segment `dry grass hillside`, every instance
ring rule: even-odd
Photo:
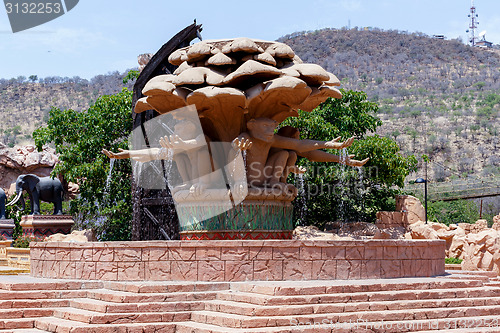
[[[429,180],[441,181],[456,177],[479,177],[500,175],[499,109],[500,105],[500,56],[498,50],[488,50],[470,47],[457,40],[437,40],[422,34],[374,29],[359,29],[343,30],[326,29],[317,31],[296,33],[282,37],[281,41],[291,46],[304,61],[317,63],[338,76],[344,88],[366,91],[370,99],[380,105],[380,117],[384,123],[378,134],[395,138],[405,153],[420,156],[425,153],[431,158]]]
[[[54,77],[40,78],[32,75],[29,79],[22,77],[7,79],[0,79],[0,98],[2,102],[0,106],[0,142],[10,147],[31,142],[31,133],[45,122],[52,107],[67,109],[82,110],[87,108],[95,101],[98,96],[105,94],[111,94],[121,91],[123,84],[122,79],[126,74],[116,72],[105,75],[100,75],[88,80],[77,77],[69,78]]]

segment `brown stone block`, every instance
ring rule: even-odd
[[[343,245],[342,247],[338,246],[330,246],[326,247],[322,247],[322,259],[326,260],[337,259],[345,259],[346,251],[346,249]]]
[[[58,276],[59,278],[68,279],[75,279],[76,277],[76,264],[75,262],[67,261],[59,261],[59,269]]]
[[[411,244],[406,245],[408,246],[399,246],[398,249],[398,259],[405,260],[413,259],[413,249]]]
[[[174,281],[197,281],[197,261],[190,261],[176,260],[172,261],[171,259],[171,279]],[[194,251],[193,254],[194,256]]]
[[[92,261],[93,259],[93,249],[91,248],[72,248],[71,251],[70,256],[70,260],[73,261]]]
[[[337,260],[337,272],[336,277],[341,280],[356,279],[361,279],[362,264],[362,260]]]
[[[311,278],[314,280],[332,280],[336,279],[337,264],[337,260],[314,260],[312,264],[312,271]]]
[[[54,260],[46,260],[41,262],[41,265],[42,277],[49,278],[59,278],[58,273],[59,275],[59,262]]]
[[[142,261],[142,249],[140,248],[118,247],[115,248],[114,260],[116,261],[123,262]]]
[[[145,279],[145,262],[123,262],[119,261],[118,264],[118,281],[136,281]]]
[[[94,247],[93,250],[93,256],[92,260],[98,262],[112,262],[114,259],[114,252],[113,248],[105,247]]]
[[[118,263],[114,262],[97,262],[96,265],[96,279],[101,280],[103,280],[114,281],[118,279]]]
[[[283,280],[283,260],[255,260],[253,270],[254,268],[254,280],[273,281],[279,281]]]
[[[42,251],[40,257],[41,260],[55,260],[57,248],[51,247],[45,247]]]
[[[76,269],[75,277],[76,279],[89,280],[95,280],[96,278],[96,271],[97,263],[95,262],[76,262],[75,265],[75,271]]]
[[[285,260],[298,259],[300,258],[300,248],[298,247],[277,247],[273,248],[273,258],[274,260],[285,259]]]
[[[444,259],[436,259],[432,260],[432,274],[435,275],[441,275],[445,274],[445,263]]]
[[[384,246],[383,254],[383,258],[381,258],[387,260],[390,259],[398,259],[398,247],[394,246]]]
[[[416,261],[411,259],[407,259],[409,260],[402,260],[401,263],[401,277],[415,277],[416,275]]]
[[[171,261],[150,261],[145,263],[145,279],[148,280],[156,280],[156,281],[160,280],[167,281],[171,280]]]
[[[360,260],[364,259],[365,255],[364,251],[364,247],[360,246],[356,246],[350,247],[352,246],[347,246],[346,249],[346,259],[349,260]]]
[[[30,275],[36,277],[41,276],[40,265],[41,265],[39,260],[31,258],[30,261]]]
[[[224,281],[225,275],[225,261],[205,260],[198,260],[198,281]]]
[[[166,261],[169,259],[167,247],[152,247],[150,248],[144,248],[142,249],[143,261]]]
[[[300,250],[300,259],[303,260],[317,260],[321,259],[322,253],[322,248],[317,246],[310,246],[306,247],[301,247]]]
[[[272,247],[249,247],[249,259],[252,260],[270,260],[272,259],[273,251]]]
[[[423,244],[419,243],[420,244],[416,244],[412,247],[413,249],[413,259],[424,259],[425,257],[425,247]]]
[[[367,246],[366,245],[365,250],[364,259],[369,260],[379,259],[383,259],[383,249],[385,249],[381,246],[369,246],[371,245]]]
[[[253,280],[253,262],[246,260],[231,261],[227,260],[229,261],[225,261],[225,274],[224,281],[248,281]]]
[[[33,260],[40,260],[42,252],[40,248],[36,247],[34,248],[30,248],[30,258]]]
[[[381,278],[394,278],[401,277],[401,261],[399,260],[381,260]]]
[[[416,276],[425,277],[431,276],[432,265],[431,260],[417,260],[415,264],[416,266]]]
[[[168,247],[168,256],[169,260],[178,260],[182,261],[195,260],[196,256],[196,248],[192,247],[193,248]]]
[[[202,247],[200,248],[196,248],[196,260],[200,261],[215,260],[220,261],[221,259],[221,248],[219,247],[212,248],[208,247]]]
[[[237,248],[227,247],[223,247],[221,250],[221,260],[229,261],[232,260],[249,260],[249,250],[247,247]]]
[[[310,280],[312,275],[312,260],[295,260],[283,260],[283,280]]]
[[[381,260],[376,259],[373,259],[369,260],[364,260],[362,263],[362,268],[360,276],[361,279],[377,279],[381,277]]]

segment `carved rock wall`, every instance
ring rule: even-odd
[[[4,146],[0,146],[0,187],[6,191],[8,196],[12,195],[15,191],[14,183],[19,175],[31,173],[40,176],[49,176],[53,168],[58,161],[58,158],[55,154],[55,150],[47,147],[41,152],[38,152],[34,146],[30,145],[21,147],[7,148]]]

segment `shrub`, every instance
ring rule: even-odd
[[[29,235],[31,236],[21,236],[16,239],[12,244],[12,247],[19,248],[29,248],[30,241],[31,242],[42,242],[45,240],[44,239],[39,237],[33,236]]]

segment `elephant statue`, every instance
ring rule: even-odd
[[[54,204],[54,215],[62,215],[63,187],[61,182],[56,178],[52,179],[51,177],[41,177],[31,174],[21,175],[16,179],[16,196],[7,206],[15,205],[20,199],[24,211],[25,207],[25,203],[22,195],[24,190],[27,190],[30,200],[31,215],[40,215],[40,200]]]
[[[6,212],[5,208],[6,200],[6,195],[5,191],[1,188],[0,189],[0,220],[5,220],[6,218]]]

